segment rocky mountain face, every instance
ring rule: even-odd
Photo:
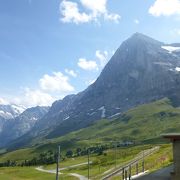
[[[13,105],[4,105],[0,104],[0,117],[4,118],[5,119],[9,119],[14,118],[18,116],[20,114],[26,109],[25,107],[12,104]]]
[[[47,113],[49,109],[49,107],[44,107],[36,106],[38,107],[29,108],[14,118],[9,119],[5,121],[2,127],[0,134],[0,146],[2,146],[15,139],[23,135],[29,131],[33,127],[35,123]]]
[[[180,48],[179,43],[168,45],[141,34],[137,33],[122,43],[108,63],[105,67],[95,83],[94,83],[85,90],[76,95],[70,95],[61,100],[55,102],[45,116],[37,122],[30,132],[25,136],[31,138],[43,135],[47,138],[56,137],[81,128],[86,127],[95,121],[104,118],[113,118],[120,115],[120,114],[129,109],[138,105],[151,102],[160,99],[164,97],[168,97],[175,100],[173,102],[178,106],[180,101],[176,98],[180,96]],[[23,142],[23,136],[19,142]]]
[[[0,117],[0,134],[2,131],[2,129],[6,120],[2,117]]]
[[[25,107],[16,105],[12,104],[14,105],[6,105],[0,104],[0,132],[1,132],[3,127],[7,120],[8,121],[10,119],[12,119],[16,117],[20,114],[25,110]]]

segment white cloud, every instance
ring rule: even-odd
[[[114,51],[108,51],[110,52],[106,51],[96,50],[95,55],[95,60],[88,60],[85,58],[80,58],[78,62],[78,66],[81,68],[85,70],[102,70],[102,67],[103,69],[106,64],[107,64],[109,57],[110,56],[114,54]],[[88,84],[87,82],[86,84]]]
[[[151,14],[154,16],[158,17],[159,16],[168,16],[180,14],[180,1],[178,0],[156,0],[154,4],[150,7],[149,12]]]
[[[89,60],[89,61],[84,58],[80,58],[78,62],[78,66],[83,69],[86,70],[98,70],[98,66],[96,62],[97,61],[93,61]]]
[[[113,13],[109,13],[107,9],[107,0],[81,0],[82,5],[86,8],[90,10],[92,13],[92,15],[91,16],[95,18],[93,19],[97,19],[97,17],[102,16],[104,16],[104,19],[107,20],[113,21],[117,23],[118,23],[121,18],[122,17],[118,14]]]
[[[54,100],[54,98],[50,95],[39,90],[33,90],[35,91],[28,89],[26,89],[25,98],[25,104],[29,104],[29,106],[36,106],[34,105],[46,106],[52,104]]]
[[[13,99],[11,99],[11,102],[16,104],[23,105],[27,107],[38,106],[36,105],[43,106],[48,106],[52,104],[56,99],[60,99],[62,98],[70,92],[74,90],[74,87],[70,85],[68,81],[68,77],[64,76],[61,72],[54,72],[51,76],[47,74],[44,75],[39,81],[39,87],[36,89],[25,88],[21,95]]]
[[[65,23],[69,23],[72,22],[76,24],[83,23],[91,21],[92,17],[89,15],[85,13],[80,13],[79,11],[78,4],[74,2],[63,0],[61,4],[60,5],[60,11],[63,17],[62,16],[61,21]]]
[[[105,66],[108,60],[108,53],[109,52],[105,51],[96,50],[96,56],[100,61],[100,66],[103,67]]]
[[[118,14],[113,13],[109,13],[107,9],[107,0],[80,0],[80,3],[69,1],[71,0],[63,0],[60,5],[60,12],[62,16],[61,19],[62,22],[67,23],[73,23],[77,24],[81,23],[85,23],[93,21],[97,22],[99,17],[104,17],[105,20],[109,20],[118,23],[121,18],[122,17]],[[80,12],[80,5],[83,10],[83,12]]]
[[[67,69],[65,69],[65,72],[69,75],[73,77],[77,77],[77,73],[75,71]]]
[[[9,102],[3,98],[0,98],[0,104],[6,105],[10,103]]]
[[[50,106],[55,100],[60,99],[61,99],[67,95],[71,92],[75,90],[73,86],[69,83],[69,78],[62,73],[60,72],[53,72],[52,75],[45,74],[39,81],[39,85],[37,88],[33,89],[29,88],[30,87],[24,88],[22,88],[23,91],[18,96],[9,98],[8,99],[11,104],[14,103],[12,104],[22,105],[26,107],[33,107],[38,105],[41,106]],[[8,103],[8,102],[1,98],[0,99],[0,103],[4,104]],[[74,71],[70,70],[66,70],[73,76],[75,76]]]
[[[80,0],[82,5],[86,8],[90,10],[92,12],[92,16],[97,17],[99,15],[106,13],[107,9],[106,11],[106,6],[107,0],[97,0],[99,1],[95,0]]]
[[[69,80],[69,78],[60,72],[53,72],[53,75],[49,76],[51,75],[45,74],[39,81],[39,83],[42,90],[52,92],[56,92],[58,91],[60,93],[65,93],[69,92],[74,91],[74,87],[68,82]]]
[[[141,22],[137,19],[135,19],[134,22],[135,24],[139,24]]]
[[[55,100],[50,94],[45,93],[40,90],[32,90],[28,88],[26,88],[24,94],[25,95],[21,95],[23,96],[18,98],[18,97],[14,99],[14,102],[18,104],[25,105],[27,107],[38,106],[36,105],[43,106],[48,106],[52,104]]]
[[[118,14],[111,13],[111,14],[106,13],[104,17],[106,21],[107,20],[113,21],[118,24],[121,18],[122,17]]]

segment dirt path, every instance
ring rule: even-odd
[[[78,180],[87,180],[89,179],[81,175],[74,173],[69,174],[73,176],[74,176],[78,178],[80,179]]]
[[[56,170],[55,169],[51,170],[47,170],[43,169],[43,166],[39,166],[39,167],[34,168],[39,171],[47,173],[56,174]],[[78,164],[62,168],[59,168],[59,171],[68,169],[84,165],[87,165],[89,163],[87,162],[79,164]],[[86,177],[79,174],[74,173],[70,173],[69,175],[79,178],[79,180],[88,180]],[[60,174],[64,174],[62,173],[60,172]],[[90,163],[92,163],[91,161]]]
[[[56,174],[56,170],[46,170],[42,168],[44,167],[40,166],[36,168],[35,169],[42,172],[44,172],[54,174]],[[62,174],[61,172],[60,174]]]

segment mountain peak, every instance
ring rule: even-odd
[[[144,34],[139,32],[135,32],[135,33],[131,35],[133,36],[146,36],[146,37],[148,36]]]
[[[141,42],[142,44],[142,42],[145,43],[156,45],[162,45],[163,43],[152,38],[148,36],[138,32],[135,33],[126,41],[130,42],[128,41],[136,43],[140,42],[139,43]]]
[[[137,32],[133,34],[132,35],[130,38],[131,40],[131,38],[142,39],[154,39],[142,33]]]
[[[142,33],[137,32],[132,35],[132,36],[136,37],[140,37],[145,36],[147,37],[147,35],[145,35]]]

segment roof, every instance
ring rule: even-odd
[[[180,133],[167,133],[169,134],[165,134],[161,135],[165,138],[168,138],[172,140],[180,140]]]

